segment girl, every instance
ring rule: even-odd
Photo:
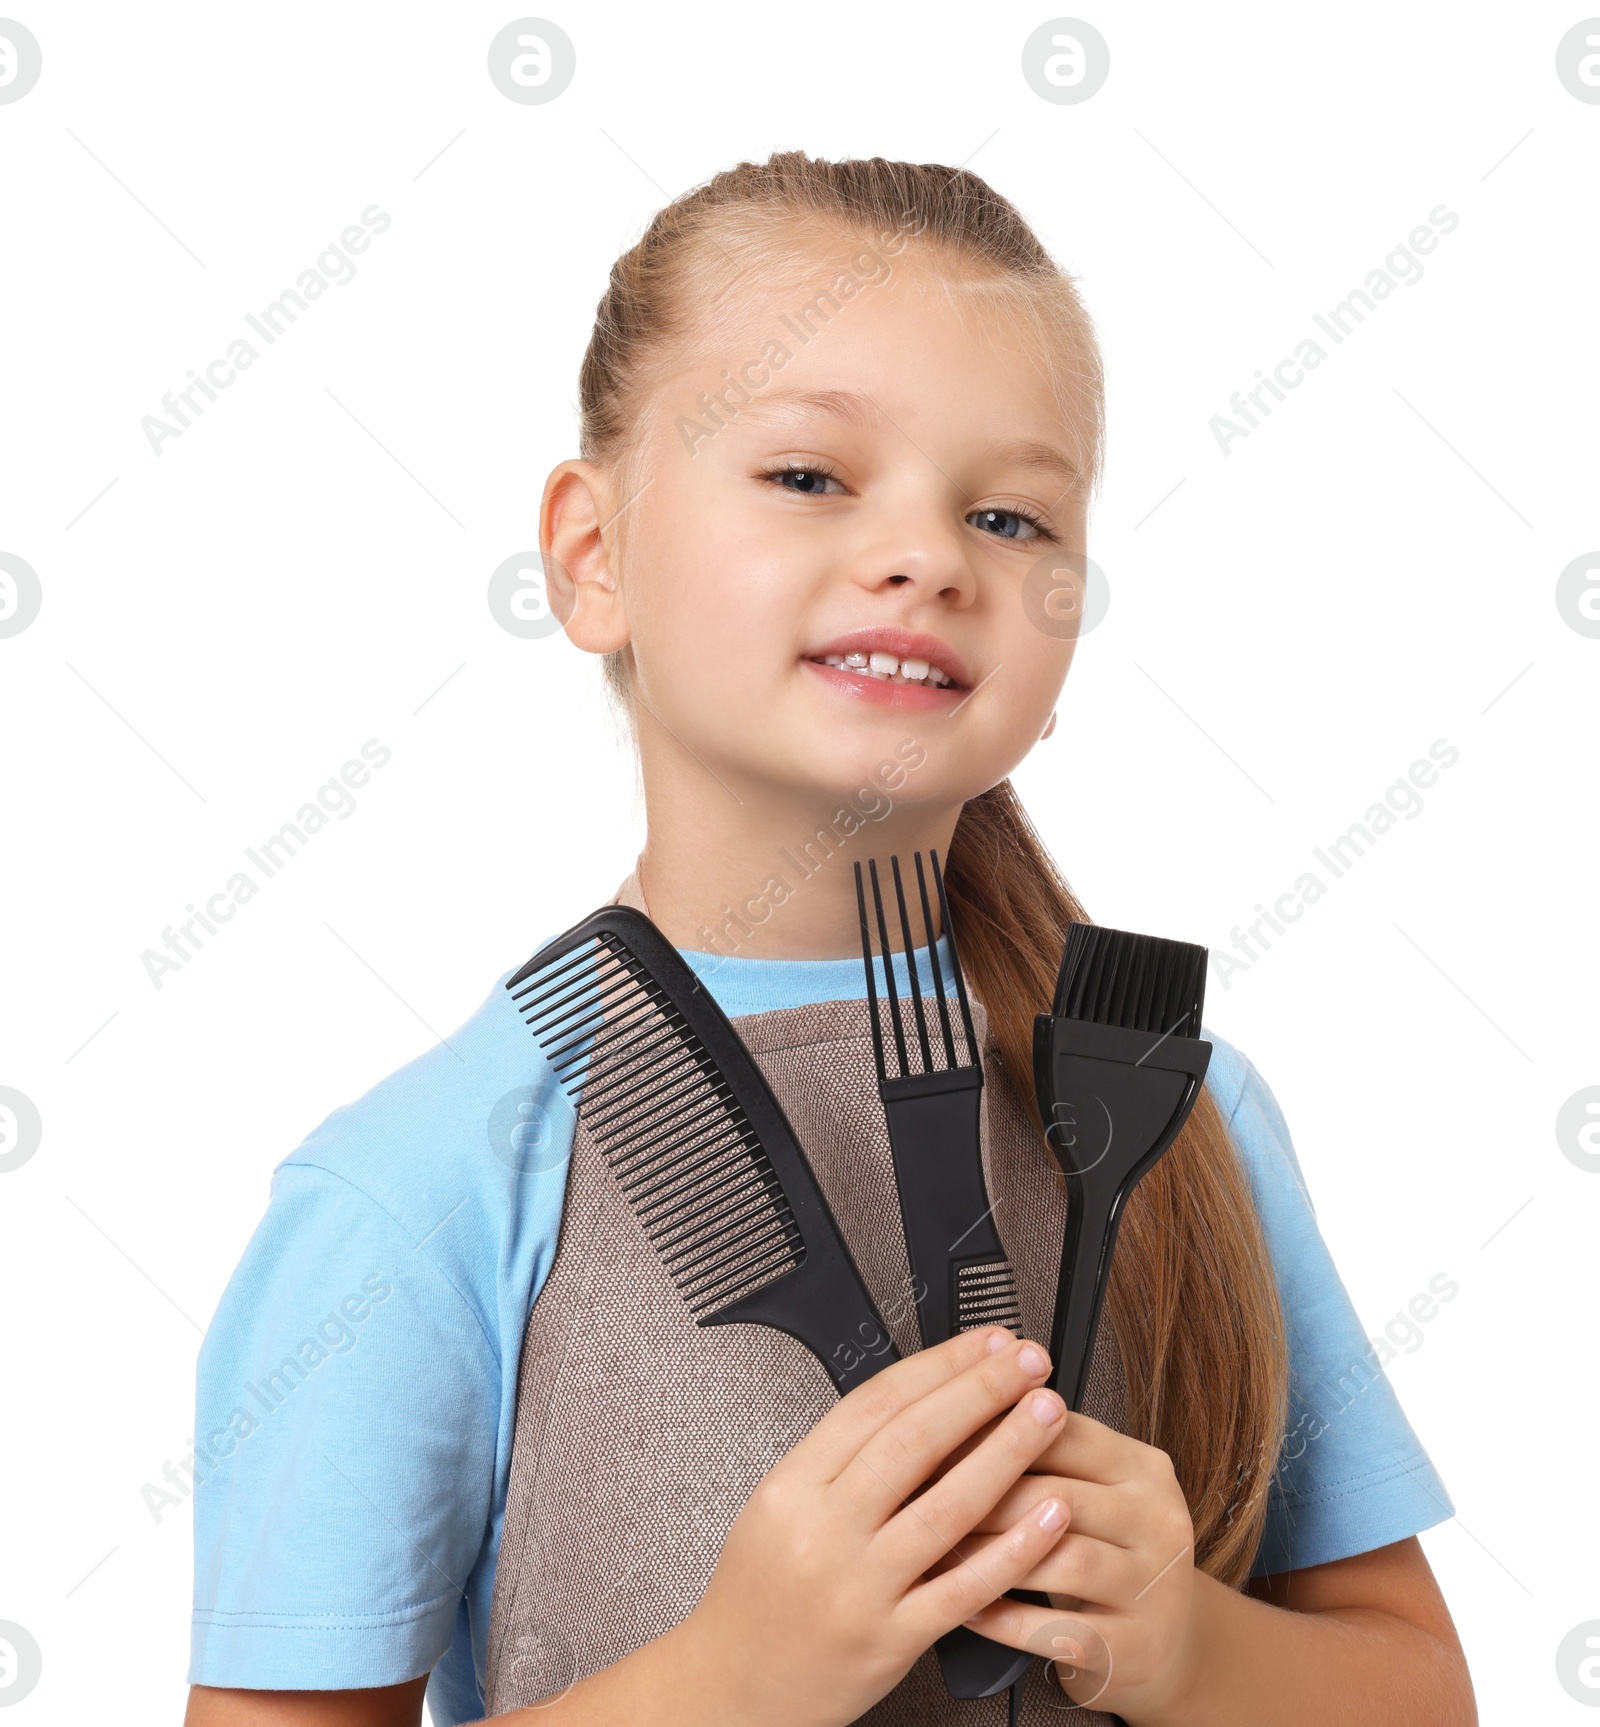
[[[1102,440],[1101,362],[1078,296],[1010,203],[960,169],[786,155],[732,169],[667,207],[613,270],[581,372],[582,453],[548,478],[540,527],[550,595],[572,643],[599,655],[637,743],[649,838],[619,897],[648,910],[732,1018],[789,1110],[904,1358],[841,1399],[800,1346],[763,1326],[694,1327],[500,985],[464,1029],[328,1118],[275,1173],[271,1204],[220,1304],[199,1361],[192,1723],[416,1724],[425,1691],[436,1724],[510,1711],[528,1722],[1001,1723],[1008,1699],[949,1700],[930,1646],[958,1624],[1047,1658],[1010,1697],[1011,1719],[1187,1723],[1472,1723],[1466,1664],[1416,1535],[1454,1509],[1380,1373],[1317,1231],[1282,1114],[1254,1066],[1217,1034],[1205,1089],[1179,1140],[1129,1204],[1084,1414],[1041,1387],[1063,1201],[1030,1095],[1031,1018],[1048,1006],[1067,924],[1087,917],[1036,838],[1005,777],[1045,737],[1075,647],[1056,588],[1081,562]],[[914,1354],[870,1072],[851,861],[937,849],[984,1042],[985,1155],[997,1225],[1016,1269],[1026,1337],[988,1326]]]

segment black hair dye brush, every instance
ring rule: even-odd
[[[1066,1225],[1050,1342],[1054,1388],[1074,1413],[1082,1406],[1120,1220],[1128,1196],[1170,1146],[1198,1099],[1213,1046],[1199,1037],[1208,949],[1198,945],[1075,922],[1068,931],[1051,1012],[1035,1016],[1034,1075],[1036,1098],[1048,1141],[1064,1173],[1067,1193]],[[1020,1681],[1034,1657],[985,1640],[963,1627],[967,1676],[975,1687],[962,1695],[989,1696]],[[1015,1591],[1017,1598],[1048,1608],[1048,1597],[1033,1591]]]
[[[1036,1097],[1048,1140],[1067,1179],[1067,1223],[1050,1344],[1055,1388],[1073,1411],[1080,1409],[1123,1208],[1133,1189],[1167,1150],[1195,1106],[1213,1047],[1200,1037],[1207,952],[1204,946],[1077,922],[1069,928],[1051,1013],[1035,1018],[1034,1071]]]
[[[721,1008],[654,922],[631,906],[607,904],[543,947],[505,985],[568,1095],[582,1102],[584,1118],[663,1264],[699,1325],[759,1323],[787,1332],[811,1349],[843,1395],[899,1357],[783,1109]]]

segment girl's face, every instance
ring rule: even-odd
[[[723,321],[656,390],[634,498],[610,498],[606,513],[627,510],[626,550],[612,595],[596,583],[567,627],[583,647],[630,646],[644,751],[655,719],[731,790],[825,805],[891,784],[898,802],[952,810],[1006,776],[1046,729],[1074,650],[1059,590],[1046,611],[1038,597],[1078,578],[1028,574],[1042,563],[1082,570],[1084,504],[1070,454],[1077,446],[1044,375],[1048,356],[1027,352],[1009,325],[980,301],[957,313],[927,267],[858,252],[788,277],[807,286],[745,291],[737,329]],[[858,284],[850,298],[829,297],[844,269]]]

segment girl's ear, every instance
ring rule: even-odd
[[[1055,729],[1057,720],[1057,713],[1053,710],[1046,726],[1041,736],[1041,741],[1050,737]]]
[[[622,647],[630,639],[625,607],[600,526],[609,519],[607,475],[594,463],[575,459],[558,464],[546,482],[541,509],[540,537],[548,603],[576,647],[601,655]]]

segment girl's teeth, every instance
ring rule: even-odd
[[[923,682],[938,687],[948,686],[951,681],[946,674],[925,660],[908,657],[904,659],[887,651],[878,650],[870,653],[854,652],[845,655],[833,654],[822,656],[822,662],[832,667],[852,670],[882,680],[895,680],[909,682]]]

